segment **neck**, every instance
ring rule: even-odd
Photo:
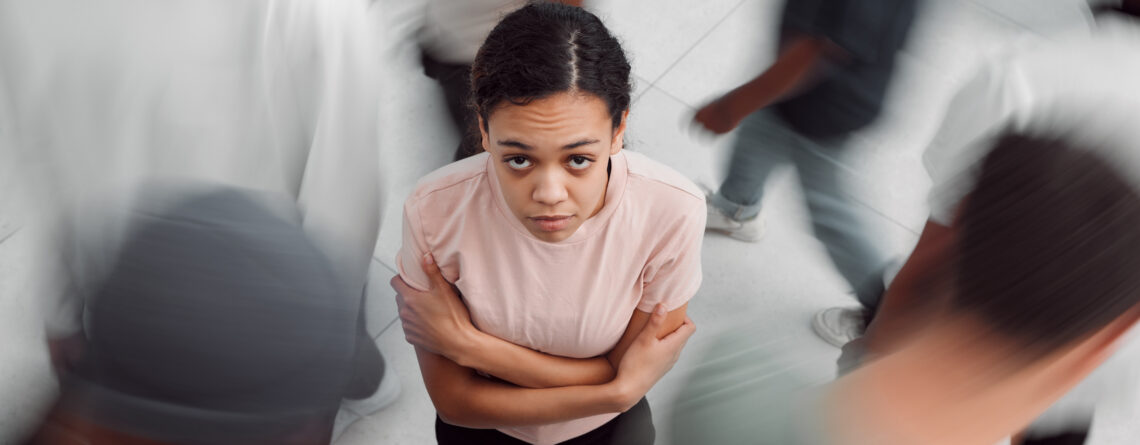
[[[1069,387],[1056,377],[1056,366],[1064,366],[1064,356],[1028,362],[1013,357],[1017,346],[995,339],[995,335],[986,335],[982,324],[964,317],[937,322],[915,333],[913,338],[893,352],[836,381],[831,393],[830,418],[835,430],[845,432],[841,436],[859,438],[849,443],[991,445],[1019,431],[1065,393]]]

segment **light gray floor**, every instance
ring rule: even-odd
[[[589,4],[621,39],[633,62],[636,88],[626,148],[645,153],[708,185],[719,183],[732,136],[714,138],[691,131],[688,123],[697,106],[757,73],[772,59],[779,0],[601,0]],[[1047,41],[1088,26],[1079,0],[928,0],[924,14],[901,61],[901,71],[884,118],[856,138],[860,156],[848,166],[862,179],[851,194],[881,216],[876,235],[884,248],[901,257],[909,252],[927,213],[923,198],[929,185],[919,155],[935,129],[948,96],[982,54],[1014,41]],[[433,409],[422,384],[412,348],[403,340],[388,279],[394,274],[392,259],[400,243],[400,208],[416,179],[449,161],[456,139],[446,124],[441,92],[420,72],[417,47],[409,38],[417,26],[422,0],[376,0],[372,6],[374,18],[382,23],[385,67],[381,146],[389,195],[371,276],[368,324],[403,385],[403,393],[396,405],[353,424],[337,444],[433,444]],[[706,237],[703,257],[704,285],[688,309],[700,329],[676,368],[649,393],[662,443],[668,443],[666,425],[672,398],[705,340],[717,331],[739,323],[759,323],[774,334],[798,337],[802,352],[819,364],[815,378],[822,383],[832,377],[838,351],[814,337],[809,326],[810,315],[822,308],[855,302],[807,227],[807,217],[790,171],[775,176],[766,201],[767,233],[761,242],[750,245],[712,234]],[[35,410],[33,400],[53,390],[43,352],[32,349],[0,347],[0,443]],[[5,227],[18,226],[18,215],[0,218],[0,330],[21,333],[0,336],[0,346],[30,339],[32,330],[16,322],[31,309],[18,295],[24,284],[7,278],[21,274],[25,229],[3,240]],[[1114,408],[1102,410],[1093,431],[1093,444],[1130,444],[1140,435],[1132,412]],[[0,211],[5,209],[5,195],[0,193]]]

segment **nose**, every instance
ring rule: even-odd
[[[537,202],[549,206],[553,206],[563,202],[568,198],[568,195],[563,176],[557,171],[547,171],[539,174],[532,195],[532,199]]]

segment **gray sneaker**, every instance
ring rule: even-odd
[[[865,309],[861,307],[832,307],[816,313],[812,321],[813,330],[822,339],[833,346],[840,347],[853,340],[862,337],[866,330],[865,319]]]
[[[764,220],[761,215],[745,220],[735,220],[723,210],[712,203],[716,192],[701,183],[700,188],[705,192],[707,212],[706,229],[724,234],[735,239],[747,242],[757,242],[762,238],[765,228]]]

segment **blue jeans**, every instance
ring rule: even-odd
[[[835,160],[845,154],[846,137],[818,140],[799,134],[771,111],[763,110],[751,115],[742,122],[735,144],[727,177],[709,202],[735,219],[741,221],[756,217],[760,211],[765,184],[774,169],[790,163],[797,171],[810,213],[815,235],[825,246],[832,260],[841,274],[852,287],[860,303],[869,308],[876,307],[884,290],[883,270],[888,262],[887,256],[868,239],[870,223],[874,217],[868,208],[852,200],[845,192],[849,169]]]

